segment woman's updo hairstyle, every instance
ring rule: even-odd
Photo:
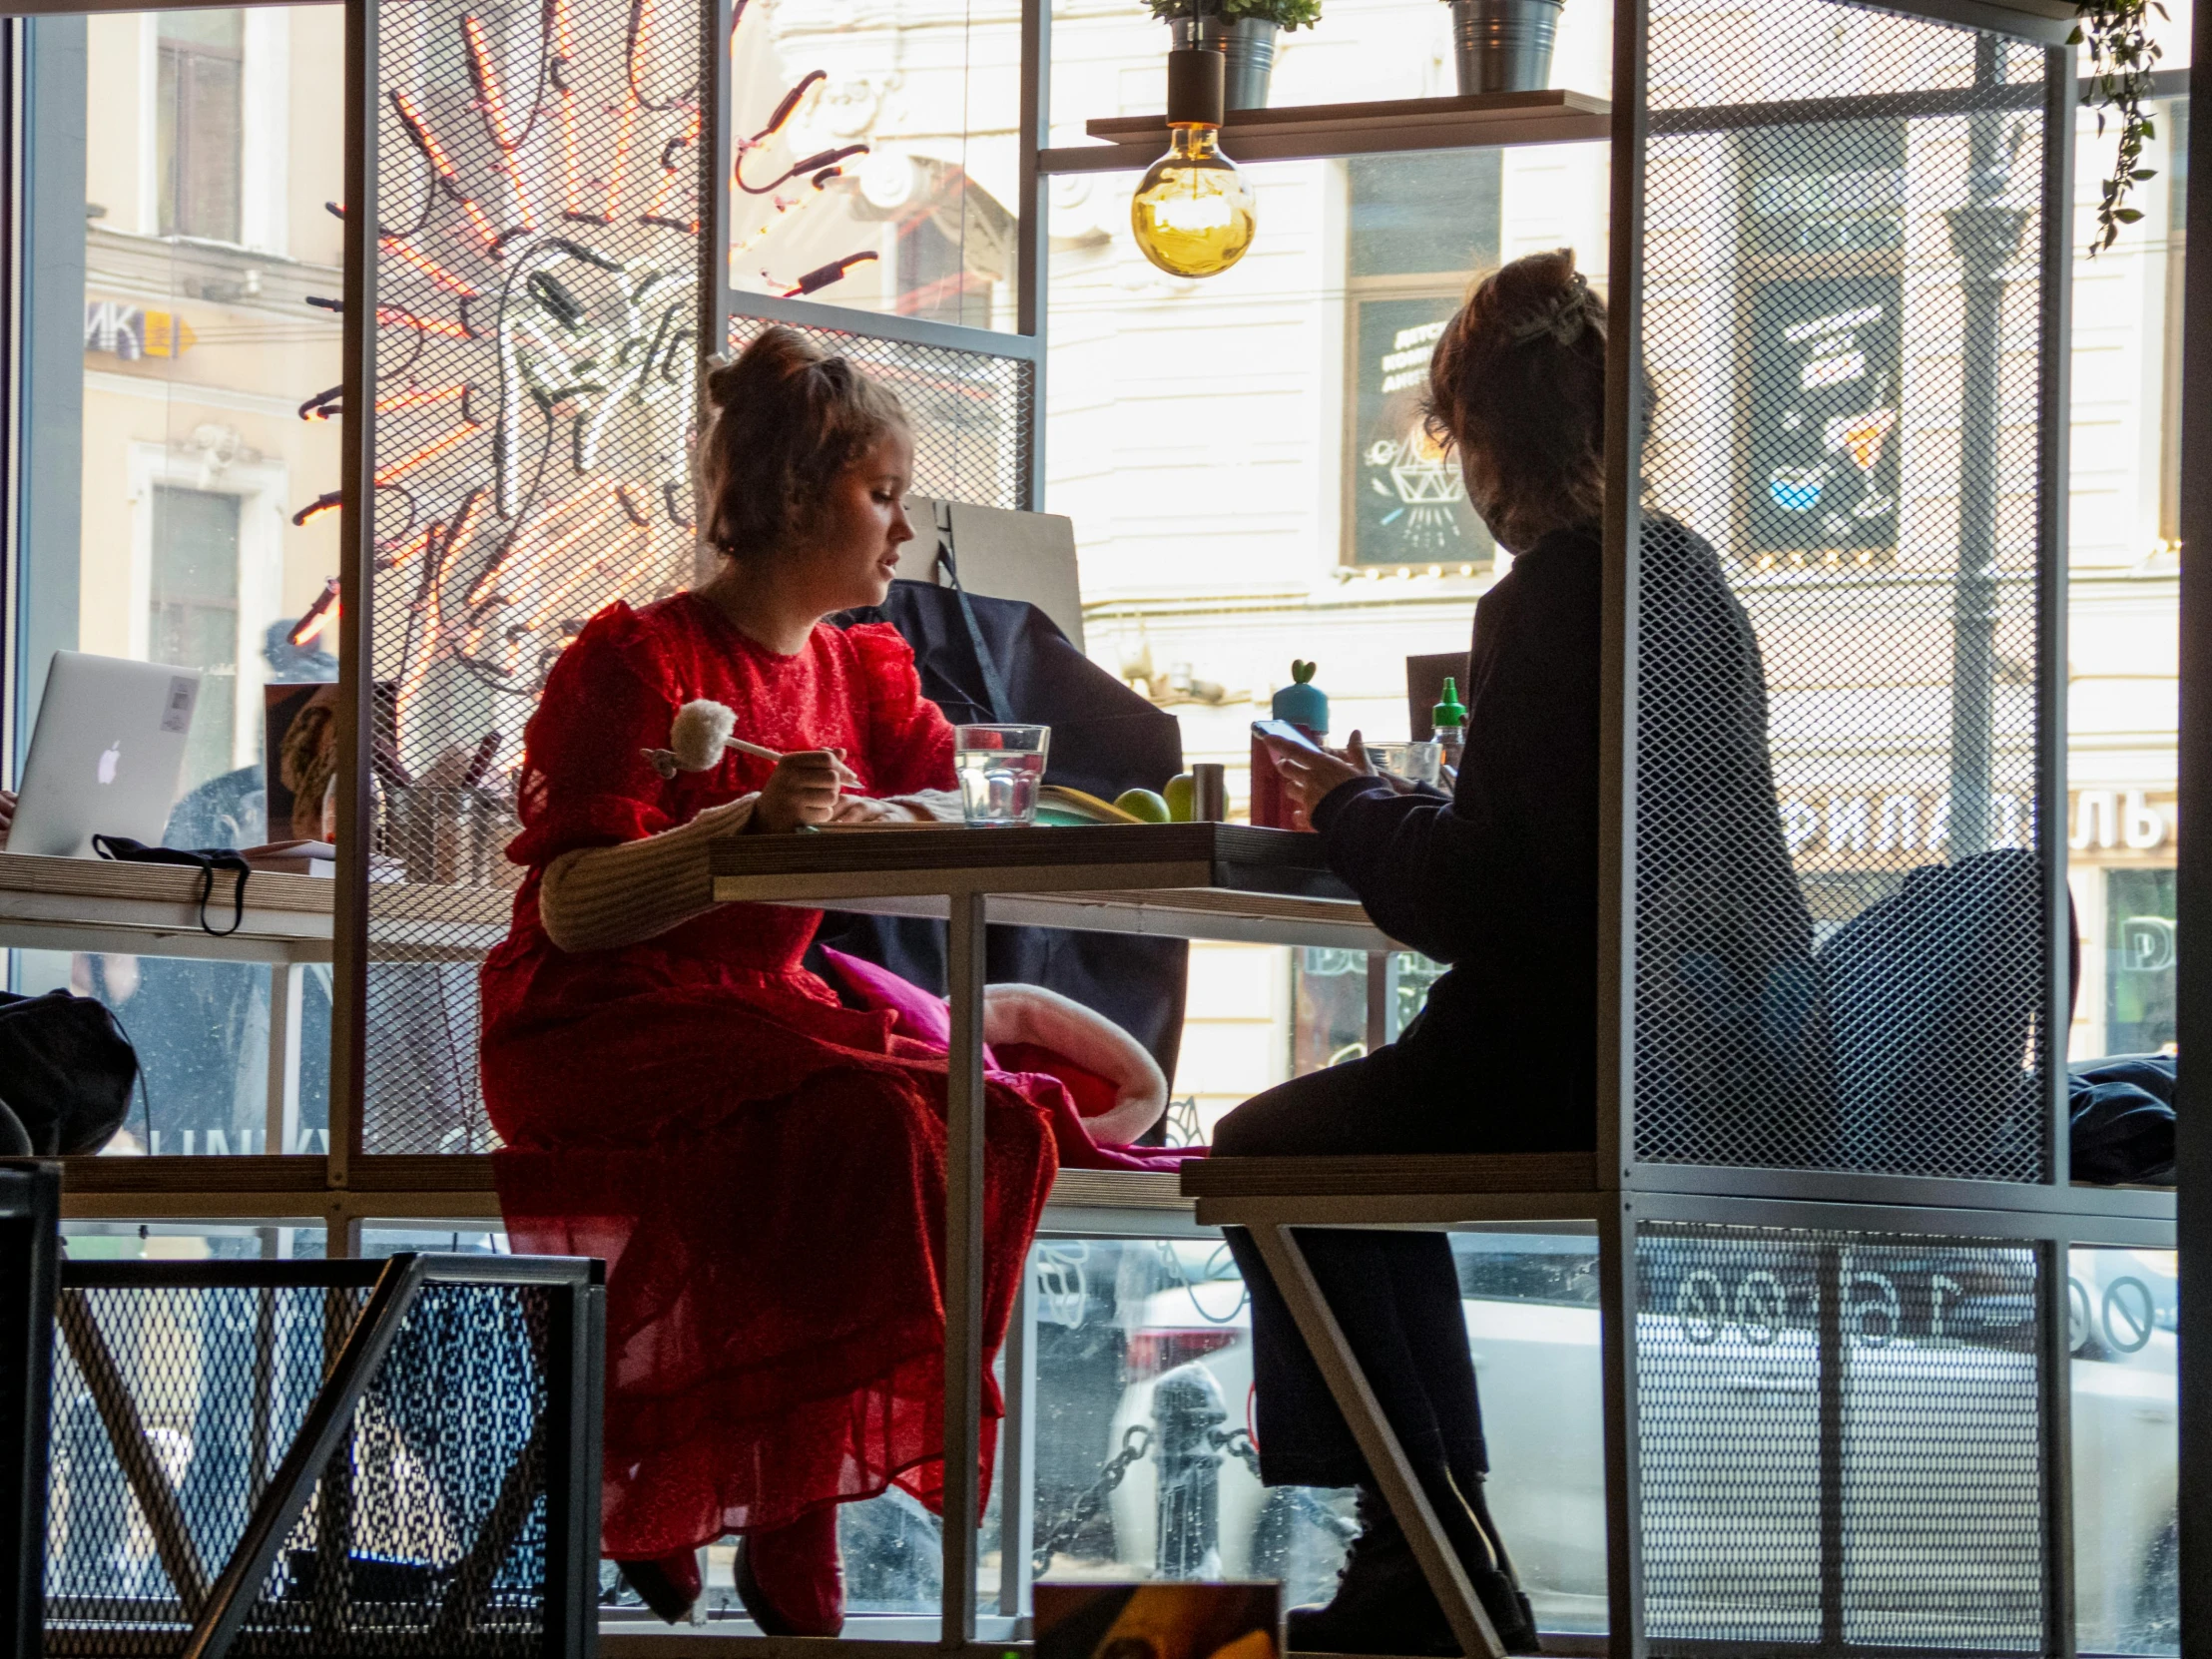
[[[1606,306],[1577,270],[1571,249],[1517,259],[1479,281],[1447,324],[1430,357],[1425,424],[1432,439],[1478,456],[1491,499],[1472,502],[1498,539],[1512,551],[1525,551],[1552,531],[1596,526],[1603,507],[1607,330]]]
[[[701,541],[728,556],[744,556],[782,549],[808,533],[813,514],[834,478],[888,431],[909,429],[897,395],[838,356],[826,355],[789,326],[773,325],[748,344],[736,360],[712,367],[706,379],[707,416],[696,454]]]

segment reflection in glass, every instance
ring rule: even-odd
[[[308,302],[340,293],[341,224],[324,206],[341,197],[341,135],[326,116],[330,67],[341,59],[342,15],[334,5],[39,18],[28,25],[42,118],[29,141],[45,160],[34,185],[84,203],[68,247],[44,241],[24,324],[42,348],[83,362],[76,387],[37,386],[49,419],[65,410],[71,432],[37,434],[26,478],[39,535],[27,542],[27,634],[19,684],[27,722],[54,648],[185,664],[204,672],[173,842],[249,845],[269,837],[264,802],[265,686],[337,677],[326,649],[294,649],[283,637],[337,568],[335,513],[295,523],[293,516],[338,482],[338,430],[325,407],[299,412],[338,382],[340,324],[333,310]],[[30,221],[41,228],[77,217],[43,213]]]
[[[2069,1256],[2070,1389],[2077,1648],[2084,1653],[2169,1654],[2179,1652],[2177,1350],[2177,1262],[2172,1252],[2075,1247]]]
[[[815,6],[740,7],[729,45],[732,134],[728,280],[740,292],[812,296],[840,306],[1001,330],[1014,325],[1014,296],[1018,41],[1013,18],[920,28],[888,16],[833,16]]]
[[[129,1115],[109,1151],[167,1156],[323,1153],[327,1150],[330,965],[310,963],[298,969],[300,1037],[296,1113],[270,1112],[272,991],[286,970],[273,965],[118,953],[13,951],[12,989],[34,995],[58,988],[97,998],[113,1011],[138,1055],[144,1092],[135,1091]]]

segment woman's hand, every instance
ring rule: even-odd
[[[858,786],[858,778],[842,763],[842,749],[787,753],[777,765],[755,803],[750,825],[762,832],[787,832],[804,824],[818,825],[834,820],[841,806],[840,790]]]
[[[1367,755],[1361,733],[1355,729],[1344,752],[1317,751],[1273,736],[1265,738],[1286,793],[1310,817],[1314,808],[1336,788],[1355,778],[1380,776]]]
[[[830,823],[836,825],[855,825],[885,822],[927,822],[926,816],[907,804],[865,797],[847,796],[841,798]]]
[[[4,848],[17,806],[18,798],[15,792],[0,790],[0,848]]]

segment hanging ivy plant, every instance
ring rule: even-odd
[[[2068,42],[2088,46],[2091,85],[2083,101],[2097,111],[2097,131],[2102,137],[2109,117],[2119,123],[2119,142],[2113,170],[2102,183],[2097,215],[2098,233],[2088,250],[2092,257],[2113,245],[2123,226],[2138,222],[2143,214],[2126,203],[2135,184],[2155,177],[2155,170],[2140,167],[2143,143],[2156,136],[2153,120],[2144,113],[2143,100],[2153,92],[2153,70],[2162,53],[2148,29],[2152,11],[2162,20],[2169,16],[2160,0],[2078,0],[2079,19]]]

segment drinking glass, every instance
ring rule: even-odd
[[[1042,725],[971,725],[956,727],[956,764],[962,795],[966,823],[985,826],[1027,826],[1033,822],[1039,785],[1046,767],[1050,728]]]
[[[1369,758],[1378,769],[1409,781],[1435,785],[1440,783],[1441,745],[1433,740],[1407,742],[1379,742],[1365,745]]]

